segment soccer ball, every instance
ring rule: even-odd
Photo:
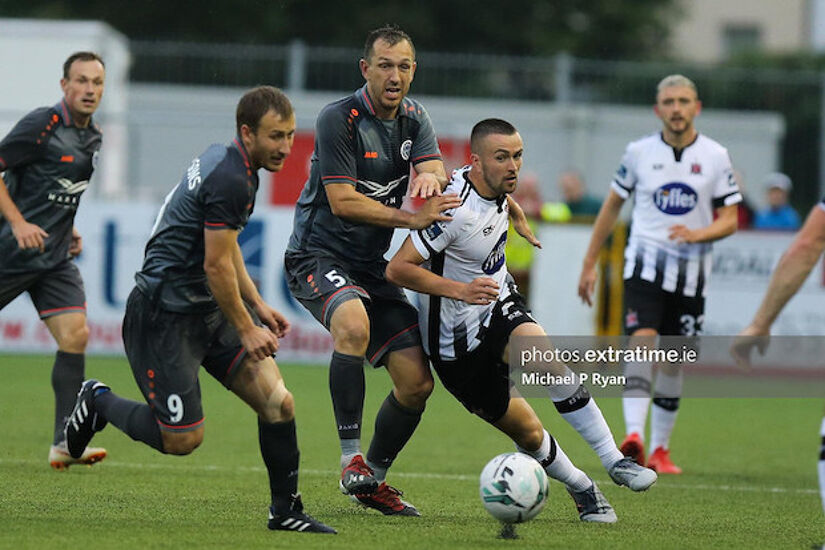
[[[525,522],[535,517],[543,508],[546,503],[549,485],[545,471],[535,459],[523,453],[506,453],[497,456],[488,462],[480,475],[480,496],[484,506],[491,515],[503,523],[510,524]]]

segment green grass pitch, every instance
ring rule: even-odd
[[[258,450],[255,414],[207,375],[201,377],[207,432],[202,446],[188,457],[164,456],[133,441],[111,426],[96,436],[93,444],[107,447],[110,457],[94,467],[75,466],[65,473],[52,471],[46,462],[52,422],[51,357],[0,355],[0,547],[9,548],[367,548],[808,548],[825,540],[825,525],[815,481],[822,399],[684,399],[672,445],[673,456],[686,473],[661,479],[648,493],[635,494],[610,482],[597,457],[558,415],[549,400],[530,399],[539,415],[577,465],[594,477],[620,516],[617,525],[581,524],[571,500],[559,483],[551,482],[549,504],[535,520],[517,527],[518,540],[498,540],[498,525],[485,513],[478,496],[478,475],[489,458],[514,448],[507,438],[469,414],[438,383],[419,428],[388,477],[423,514],[420,518],[390,518],[354,505],[337,490],[338,451],[325,368],[281,365],[287,384],[295,396],[302,471],[299,483],[308,512],[340,530],[336,537],[270,531],[265,527],[269,488]],[[124,359],[88,358],[86,375],[105,381],[123,396],[140,398]],[[364,449],[368,444],[375,412],[391,386],[384,371],[367,371]],[[599,403],[618,438],[623,432],[619,399],[602,399]]]

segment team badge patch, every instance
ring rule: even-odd
[[[702,174],[702,169],[700,164],[698,163],[692,163],[691,168],[691,174],[698,175]]]
[[[638,317],[636,310],[628,309],[625,320],[626,327],[633,327],[637,326],[639,322]]]
[[[437,221],[432,224],[432,225],[425,229],[425,232],[430,241],[437,239],[443,232],[442,228]]]
[[[412,145],[412,141],[408,139],[404,141],[401,145],[400,150],[400,154],[403,160],[409,160]]]

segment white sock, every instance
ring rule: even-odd
[[[341,439],[340,444],[342,453],[341,456],[341,467],[342,469],[348,465],[355,456],[361,454],[360,443],[360,439]]]
[[[617,447],[609,427],[600,409],[594,400],[590,398],[584,407],[570,412],[561,413],[562,417],[574,428],[598,455],[604,467],[608,469],[616,462],[624,457]]]
[[[564,364],[564,371],[562,375],[564,380],[570,380],[571,384],[551,384],[547,387],[549,395],[554,402],[557,402],[567,400],[574,396],[581,386],[581,383],[578,376],[574,374],[572,370]]]
[[[820,431],[820,435],[822,439],[822,444],[819,457],[818,466],[818,476],[821,500],[822,501],[823,511],[825,511],[825,417],[823,419]]]
[[[648,408],[650,403],[652,370],[651,364],[647,362],[631,362],[625,364],[624,373],[626,383],[623,393],[623,407],[626,436],[636,432],[644,442],[644,439]]]
[[[574,492],[584,491],[591,486],[592,480],[582,471],[575,467],[557,442],[547,431],[543,430],[544,437],[538,450],[530,451],[517,446],[518,451],[533,457],[543,466],[548,476],[563,483]],[[551,454],[555,454],[551,461]]]
[[[653,405],[651,415],[651,451],[661,447],[665,449],[669,449],[669,441],[675,425],[682,388],[682,368],[673,373],[660,369],[657,374],[654,391]]]

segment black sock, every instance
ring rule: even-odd
[[[161,432],[151,408],[148,404],[130,400],[120,397],[110,390],[96,394],[94,402],[95,408],[99,414],[109,422],[114,425],[134,440],[142,442],[159,451],[164,453]]]
[[[299,462],[300,455],[297,443],[295,423],[294,419],[286,422],[274,423],[265,423],[259,417],[258,421],[259,431],[259,440],[262,457],[268,472],[272,499],[272,504],[276,514],[283,514],[289,510],[292,495],[297,495]]]
[[[53,444],[57,444],[63,440],[63,429],[66,420],[71,413],[76,402],[77,396],[84,378],[85,362],[85,354],[79,354],[57,351],[53,367],[51,379],[55,397],[55,414]]]
[[[416,410],[406,407],[398,402],[392,391],[391,391],[381,406],[376,417],[374,434],[367,456],[368,463],[376,470],[381,469],[385,472],[390,466],[400,451],[411,437],[420,421],[424,409]]]
[[[365,393],[364,357],[344,354],[334,351],[330,363],[329,380],[330,390],[339,439],[360,439],[363,406]]]

